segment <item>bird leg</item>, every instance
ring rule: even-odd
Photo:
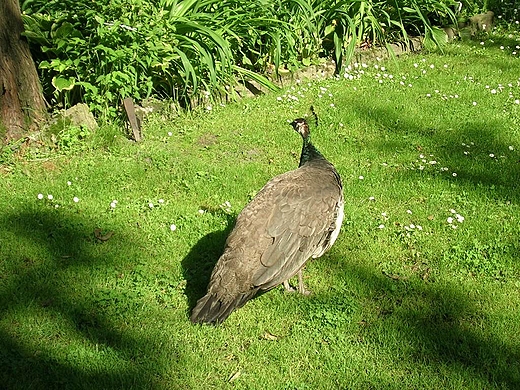
[[[295,292],[297,290],[290,286],[288,279],[283,282],[283,286],[286,292],[291,293]]]
[[[303,271],[301,268],[298,272],[298,285],[297,289],[296,289],[291,286],[290,285],[288,279],[283,282],[284,289],[285,287],[286,292],[291,293],[298,291],[301,294],[307,296],[311,294],[311,291],[306,289],[303,280]]]
[[[311,294],[311,291],[305,288],[305,287],[303,279],[303,269],[300,269],[298,272],[298,292],[303,295],[307,296]]]

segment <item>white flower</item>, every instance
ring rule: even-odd
[[[456,214],[456,211],[453,209],[448,210],[451,212],[449,213]]]
[[[44,198],[44,195],[40,193],[37,195],[37,198],[41,200],[42,199]]]
[[[411,224],[409,225],[410,229],[415,229],[416,226],[413,224]]]
[[[510,151],[513,151],[514,149],[514,147],[512,146],[510,146],[508,147]]]
[[[453,177],[457,177],[457,173],[455,172],[453,172],[452,175]]]
[[[412,214],[412,211],[410,210],[405,211],[409,214]]]
[[[459,214],[456,214],[456,218],[459,223],[462,223],[465,219],[464,217]]]
[[[359,176],[359,180],[363,180],[364,178],[364,176]]]
[[[369,199],[371,201],[375,201],[375,197],[374,196],[370,196]]]
[[[515,102],[515,104],[520,104],[520,99],[517,99],[513,102]]]
[[[383,224],[381,224],[377,227],[380,229],[384,229],[385,227],[385,225]]]
[[[496,94],[497,92],[497,90],[496,89],[492,89],[490,92],[493,94]]]
[[[47,197],[49,200],[53,200],[53,195],[52,194],[48,194]]]
[[[74,197],[73,200],[76,204],[77,203],[79,202],[79,198],[78,197]]]
[[[168,132],[168,136],[170,136],[171,137],[173,133],[172,132]]]
[[[472,106],[474,106],[478,105],[477,104],[476,100],[475,102],[474,100],[472,104],[474,105]]]
[[[71,181],[67,181],[67,185],[70,186],[72,184]]]
[[[453,223],[454,219],[452,217],[448,217],[447,220],[448,223],[451,224]]]
[[[175,224],[171,224],[170,227],[170,229],[172,232],[176,230],[177,228]]]
[[[205,210],[201,209],[199,209],[198,212],[200,214],[204,214],[205,212]]]
[[[488,155],[490,156],[489,157],[493,158],[496,156],[492,153]]]
[[[424,230],[423,229],[421,225],[417,225],[416,228],[420,231]]]
[[[154,206],[154,204],[150,202],[148,205],[150,209],[151,207],[151,210]]]
[[[116,202],[115,200],[110,203],[110,207],[113,209],[116,208],[117,204],[117,200]]]
[[[158,202],[158,203],[163,204],[164,202],[164,200],[163,199],[159,199]]]

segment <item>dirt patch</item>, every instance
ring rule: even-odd
[[[216,135],[211,133],[207,133],[203,135],[197,140],[197,144],[204,148],[207,148],[214,145],[218,143],[218,135]]]

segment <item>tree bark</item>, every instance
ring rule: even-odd
[[[45,104],[38,75],[26,41],[22,36],[23,24],[18,0],[0,0],[0,141],[5,143],[22,137],[29,132],[36,130],[45,116]]]

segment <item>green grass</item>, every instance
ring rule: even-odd
[[[369,389],[503,389],[520,387],[520,241],[520,103],[520,58],[488,41],[449,47],[446,54],[412,55],[398,60],[353,68],[347,77],[308,84],[303,82],[284,92],[177,118],[157,115],[145,122],[143,143],[129,143],[112,128],[102,128],[74,152],[35,161],[4,155],[0,184],[0,382],[9,389],[209,389],[319,389],[342,388]],[[307,113],[313,103],[321,120],[313,135],[314,143],[336,166],[344,181],[346,219],[336,245],[322,258],[308,265],[305,277],[313,296],[286,295],[280,287],[253,300],[218,327],[194,326],[188,320],[189,310],[203,293],[234,217],[270,177],[296,167],[302,142],[286,122]],[[95,238],[95,229],[115,234],[105,242]]]

